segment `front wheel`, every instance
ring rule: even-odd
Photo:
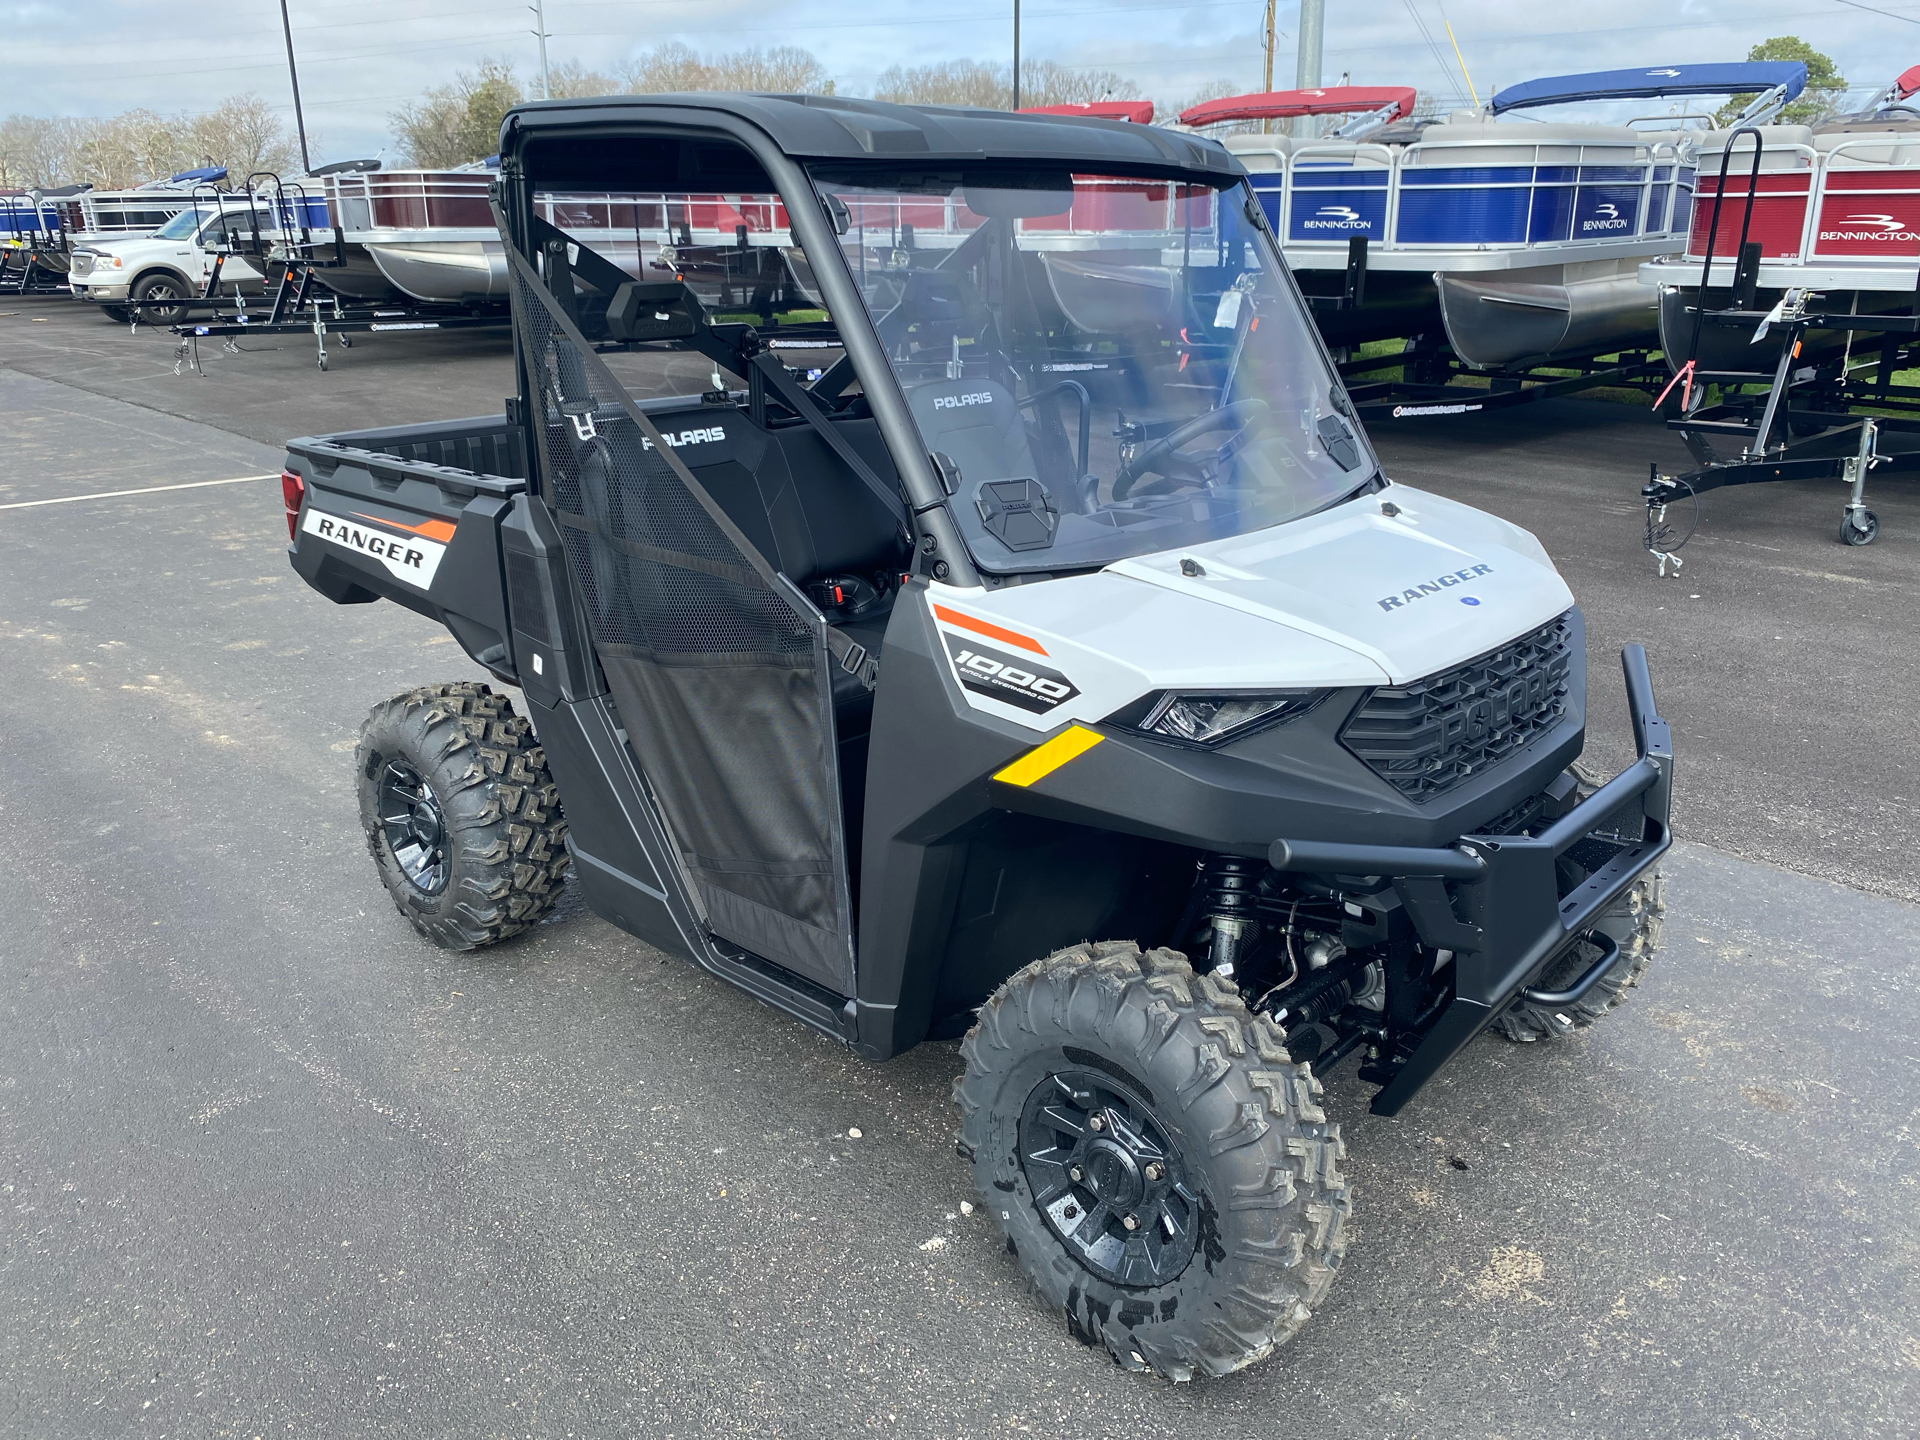
[[[370,852],[396,907],[421,934],[446,950],[470,950],[494,943],[532,926],[551,909],[561,892],[569,860],[558,793],[528,720],[515,715],[510,702],[480,682],[459,682],[415,688],[377,706],[363,725],[355,755],[359,806]]]
[[[954,1092],[962,1114],[960,1150],[970,1159],[978,1192],[1043,1297],[1082,1341],[1103,1346],[1121,1366],[1179,1380],[1229,1373],[1264,1357],[1296,1333],[1324,1297],[1345,1252],[1350,1187],[1336,1168],[1345,1148],[1318,1104],[1322,1088],[1306,1064],[1293,1064],[1273,1023],[1249,1012],[1234,987],[1195,972],[1177,952],[1109,941],[1065,949],[1016,973],[988,1000],[961,1048],[967,1067]]]
[[[170,325],[185,319],[193,296],[191,287],[183,280],[166,272],[144,277],[132,289],[129,299],[140,304],[134,312],[145,324]]]

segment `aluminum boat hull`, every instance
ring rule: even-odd
[[[508,266],[500,240],[431,238],[400,240],[368,239],[362,243],[381,273],[398,291],[426,303],[505,303],[508,295]]]
[[[1660,329],[1655,298],[1639,280],[1637,259],[1619,259],[1487,273],[1439,273],[1434,276],[1441,313],[1453,351],[1470,366],[1488,369],[1655,344]]]

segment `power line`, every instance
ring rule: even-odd
[[[1860,10],[1904,21],[1906,23],[1920,24],[1920,20],[1907,16],[1861,3],[1857,0],[1837,0],[1838,3]]]

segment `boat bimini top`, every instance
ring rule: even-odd
[[[1754,99],[1735,120],[1735,125],[1762,123],[1804,92],[1809,73],[1802,62],[1759,62],[1715,63],[1606,71],[1538,79],[1511,86],[1494,94],[1485,108],[1493,114],[1557,104],[1704,95],[1754,94]]]
[[[1247,94],[1211,100],[1192,107],[1180,115],[1181,124],[1196,128],[1231,122],[1354,114],[1356,118],[1332,133],[1341,138],[1356,138],[1388,123],[1411,116],[1417,93],[1412,87],[1372,87],[1342,86]]]
[[[1155,115],[1155,107],[1150,100],[1115,100],[1022,108],[1018,113],[1118,120],[1140,124],[1151,124]]]

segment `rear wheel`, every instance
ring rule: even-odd
[[[954,1092],[962,1114],[960,1150],[971,1161],[978,1192],[1037,1288],[1080,1340],[1103,1346],[1120,1365],[1175,1380],[1234,1371],[1265,1356],[1299,1330],[1325,1295],[1344,1254],[1349,1187],[1336,1168],[1345,1148],[1318,1104],[1321,1088],[1308,1066],[1292,1063],[1272,1022],[1249,1012],[1234,987],[1193,971],[1177,952],[1109,941],[1063,950],[1016,973],[987,1002],[961,1048],[967,1067]]]
[[[468,950],[494,943],[537,923],[560,897],[568,861],[558,794],[528,720],[515,715],[509,701],[478,682],[455,682],[411,690],[374,708],[362,728],[355,759],[359,802],[369,850],[395,905],[420,933],[445,949]]]

